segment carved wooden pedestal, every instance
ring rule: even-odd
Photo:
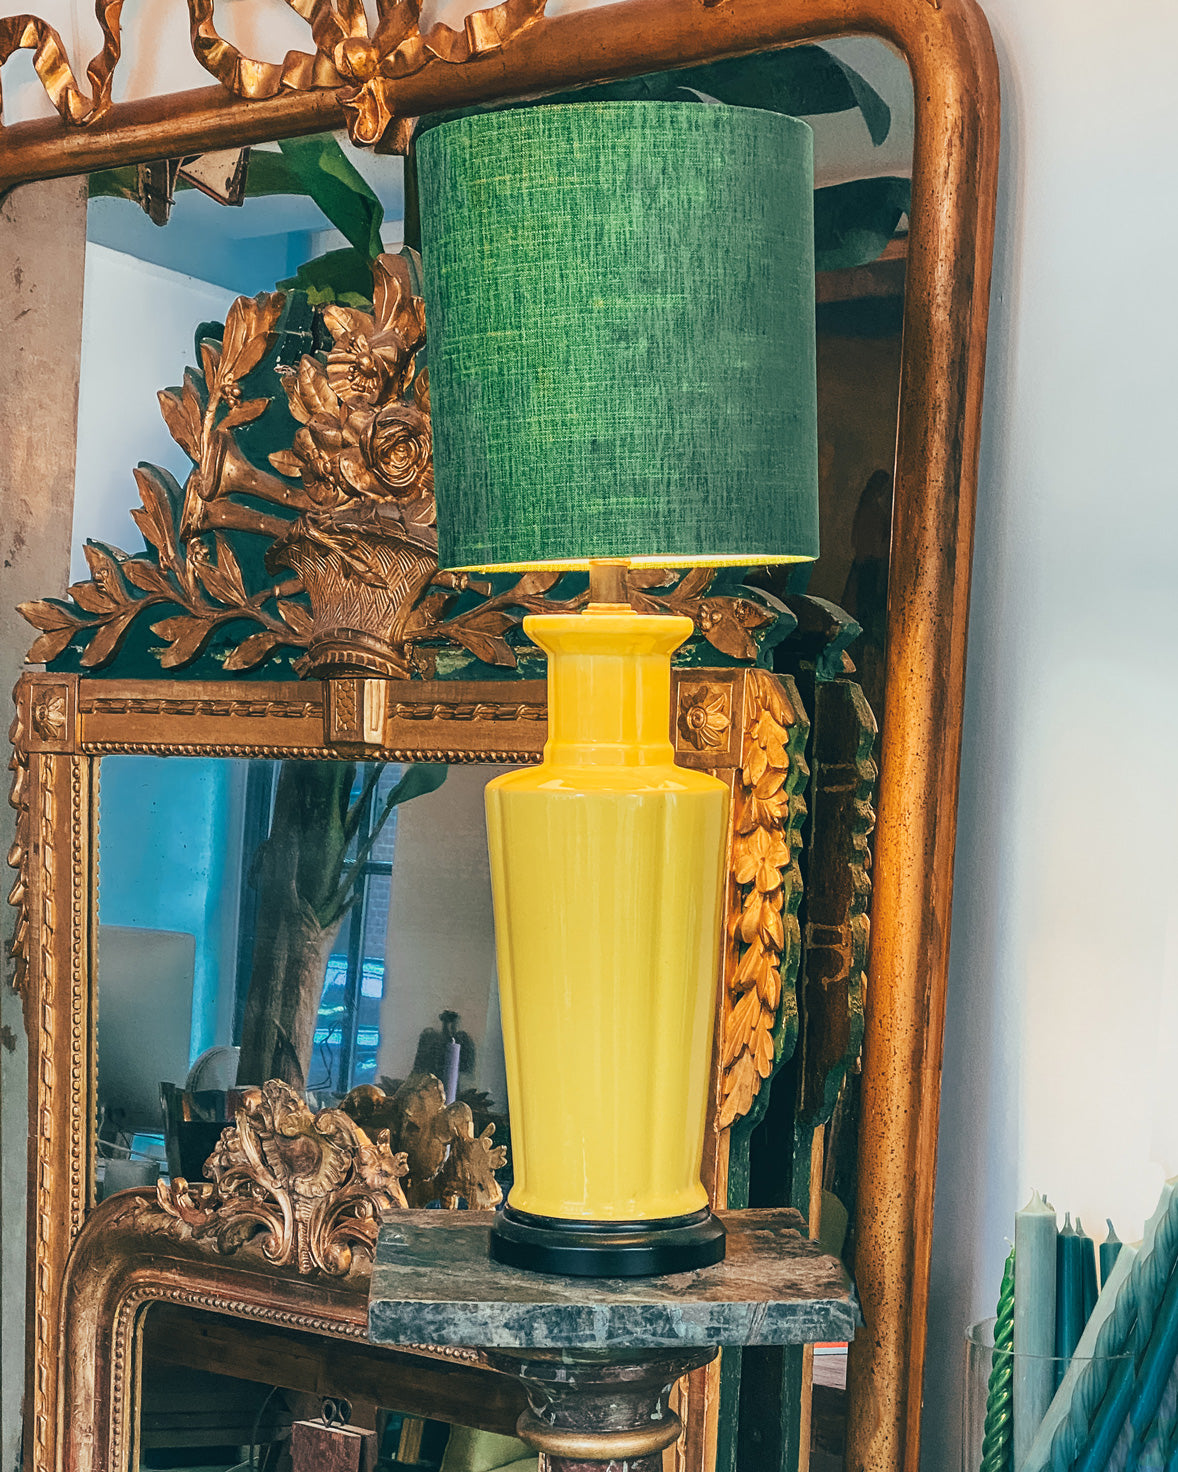
[[[675,1441],[681,1428],[667,1401],[678,1378],[711,1360],[723,1345],[798,1344],[851,1337],[861,1321],[854,1290],[839,1260],[826,1255],[799,1231],[803,1220],[791,1210],[720,1213],[728,1234],[725,1261],[691,1273],[643,1279],[566,1278],[525,1272],[492,1262],[487,1252],[492,1212],[406,1212],[381,1227],[369,1300],[369,1335],[374,1342],[391,1348],[418,1341],[482,1349],[490,1363],[521,1381],[529,1401],[516,1430],[525,1443],[546,1454],[550,1472],[591,1472],[604,1466],[634,1472],[661,1472],[663,1449]]]
[[[491,1365],[520,1379],[530,1404],[517,1423],[517,1435],[534,1449],[547,1455],[549,1472],[601,1472],[602,1464],[623,1466],[627,1472],[663,1472],[662,1451],[677,1440],[682,1429],[679,1417],[669,1407],[670,1394],[679,1378],[715,1358],[716,1347],[674,1352],[598,1353],[563,1350],[498,1351],[487,1355]]]

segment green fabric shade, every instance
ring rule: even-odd
[[[608,102],[522,108],[474,116],[437,126],[418,140],[418,163],[440,564],[456,568],[584,565],[590,557],[626,557],[636,564],[741,566],[817,557],[818,526],[811,130],[798,120],[759,110],[705,104]]]

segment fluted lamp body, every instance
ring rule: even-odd
[[[518,109],[462,119],[426,131],[417,144],[441,564],[455,569],[581,568],[614,558],[632,565],[755,565],[817,556],[811,139],[805,124],[771,113],[698,104],[596,103]],[[676,764],[669,734],[672,653],[692,632],[687,618],[636,613],[616,597],[573,615],[532,615],[523,629],[548,656],[549,732],[542,765],[494,779],[486,796],[515,1182],[491,1238],[497,1259],[536,1270],[613,1275],[681,1271],[721,1259],[725,1243],[700,1180],[720,959],[728,790],[719,779]]]

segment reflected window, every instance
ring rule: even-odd
[[[396,807],[381,820],[388,794],[405,771],[398,763],[358,767],[351,801],[363,803],[359,825],[348,860],[355,865],[358,854],[368,853],[355,869],[353,904],[329,961],[315,1035],[315,1049],[307,1088],[345,1093],[357,1084],[375,1082],[380,1041],[380,1005],[384,990],[387,932],[397,815]]]
[[[342,1095],[359,1083],[376,1081],[380,1040],[381,1001],[384,993],[388,920],[397,819],[397,807],[387,808],[388,795],[404,775],[404,766],[394,763],[357,764],[348,798],[349,814],[354,814],[355,828],[345,851],[341,877],[350,884],[350,903],[328,956],[307,1081],[309,1092]],[[282,763],[251,760],[248,767],[243,834],[243,867],[238,946],[234,1039],[240,1043],[257,938],[260,898],[257,856],[272,832],[275,802]]]

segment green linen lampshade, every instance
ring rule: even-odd
[[[636,565],[755,565],[817,557],[818,531],[811,131],[806,124],[779,114],[723,105],[607,102],[523,108],[473,116],[434,127],[418,140],[418,156],[440,566],[452,568],[584,567],[590,559],[625,558]]]

